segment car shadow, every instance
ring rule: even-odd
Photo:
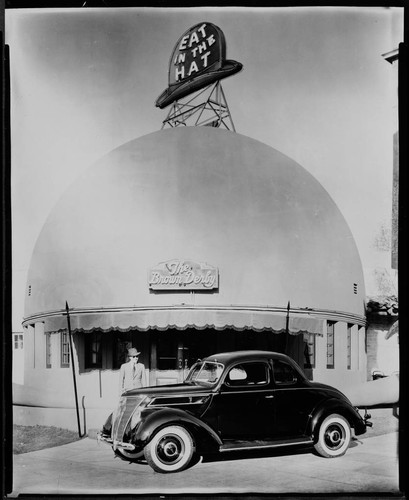
[[[255,450],[237,450],[224,452],[222,453],[218,452],[202,455],[195,453],[187,469],[189,469],[200,463],[205,463],[228,462],[250,459],[279,457],[311,454],[320,457],[313,446],[309,444],[285,448],[253,449]],[[142,457],[140,459],[134,460],[128,460],[122,457],[122,460],[131,464],[148,465],[146,460]],[[354,437],[351,440],[349,448],[353,448],[364,444],[358,438]]]
[[[232,451],[220,453],[209,454],[202,456],[202,463],[222,462],[249,459],[276,457],[313,454],[314,455],[320,457],[313,446],[308,444],[309,445],[302,445],[295,447],[267,449]],[[358,438],[354,437],[351,440],[349,448],[354,448],[363,444]],[[199,462],[201,457],[195,457],[193,465]]]
[[[294,455],[303,455],[312,453],[315,449],[310,445],[305,445],[301,447],[281,449],[266,449],[244,450],[229,451],[221,453],[207,454],[203,456],[202,463],[219,462],[234,461],[238,460],[262,458],[273,457],[280,457]]]

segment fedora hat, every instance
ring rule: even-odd
[[[128,351],[128,355],[129,357],[133,356],[137,356],[141,353],[135,348],[129,348]]]

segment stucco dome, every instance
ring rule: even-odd
[[[284,306],[290,301],[292,307],[334,310],[363,315],[364,291],[362,267],[356,246],[348,225],[336,205],[318,181],[297,163],[269,146],[236,133],[205,127],[180,127],[156,132],[131,141],[115,149],[93,165],[69,187],[51,213],[40,234],[33,253],[28,278],[30,295],[26,297],[25,318],[45,311],[62,310],[67,300],[71,307],[95,308],[117,306],[164,306],[190,302],[189,293],[151,293],[147,280],[148,270],[161,262],[177,258],[207,263],[219,269],[219,288],[217,293],[195,293],[194,304],[201,305],[245,306],[249,305]]]

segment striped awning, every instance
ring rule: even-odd
[[[123,310],[117,309],[93,311],[72,309],[69,313],[72,332],[101,332],[120,331],[124,332],[134,330],[144,331],[153,330],[165,331],[170,329],[185,330],[189,328],[201,330],[208,329],[222,330],[231,329],[239,331],[250,330],[261,332],[266,331],[277,333],[287,332],[292,335],[297,335],[305,332],[322,335],[323,329],[323,320],[307,313],[284,312],[273,312],[264,309],[232,308],[165,307],[167,308],[135,308],[131,310]],[[57,314],[44,316],[45,332],[53,332],[67,329],[67,315],[64,311]]]

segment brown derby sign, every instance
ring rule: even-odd
[[[218,269],[207,264],[194,262],[189,260],[172,260],[158,264],[156,267],[149,270],[148,280],[149,288],[153,290],[212,290],[218,288]]]

